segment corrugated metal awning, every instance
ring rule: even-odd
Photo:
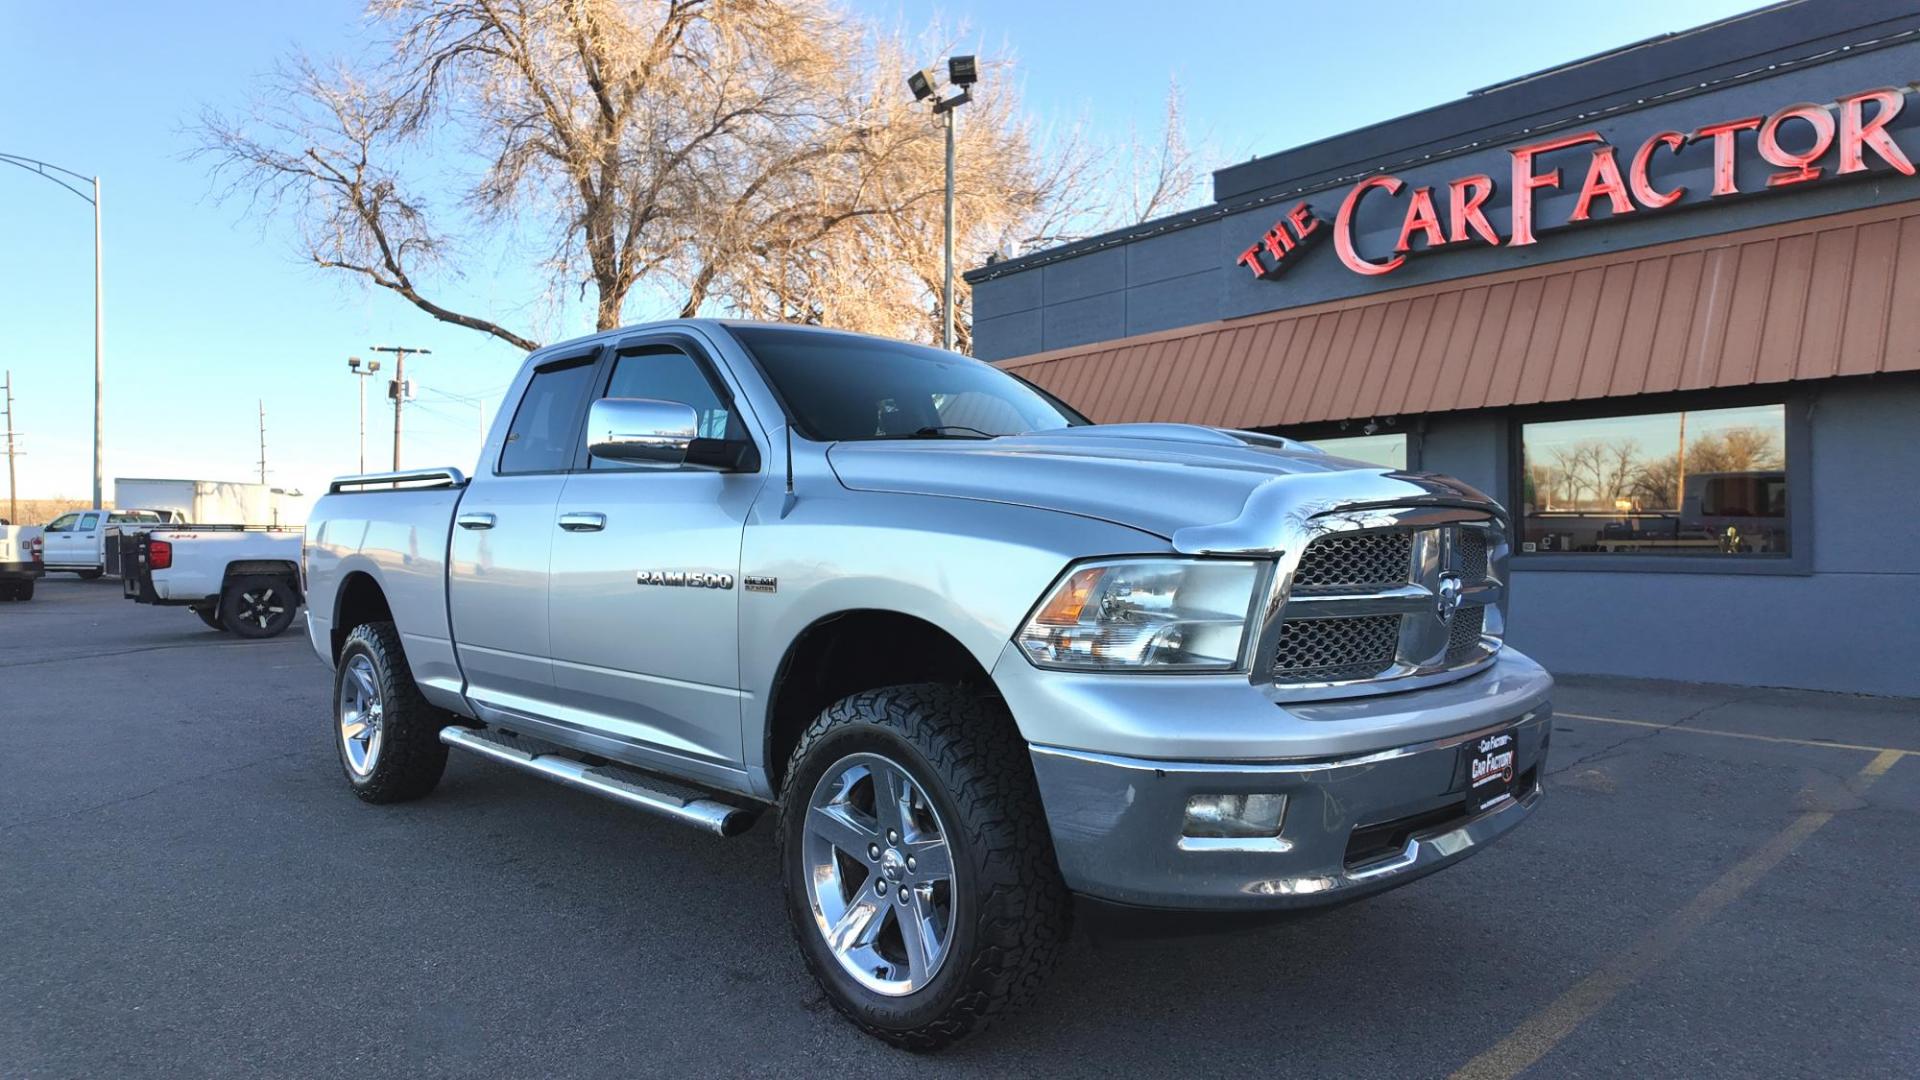
[[[1920,203],[1907,203],[1451,281],[1000,361],[1100,421],[1176,421],[1231,427],[1258,427],[1769,383],[1920,369]]]

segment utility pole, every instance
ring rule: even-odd
[[[397,472],[401,469],[403,422],[403,408],[408,387],[405,379],[404,364],[406,354],[431,355],[431,350],[407,347],[385,346],[371,346],[369,351],[391,353],[395,359],[393,379],[389,382],[389,391],[394,403],[394,419],[392,469]]]
[[[267,482],[264,404],[263,399],[257,399],[259,414],[259,483],[264,486]]]
[[[11,373],[9,369],[5,374],[4,391],[4,413],[6,420],[6,447],[9,489],[9,512],[6,519],[10,522],[17,522],[17,489],[15,475],[15,439],[13,425],[13,400],[11,390]]]

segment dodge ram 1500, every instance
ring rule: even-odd
[[[836,1007],[871,1034],[911,1049],[943,1046],[1025,999],[1051,967],[1076,904],[1213,913],[1333,904],[1405,884],[1478,851],[1527,817],[1541,796],[1552,680],[1503,640],[1511,523],[1496,502],[1457,480],[1346,461],[1275,435],[1168,424],[1093,424],[1050,395],[989,364],[921,346],[813,328],[692,320],[615,331],[534,352],[510,389],[471,479],[455,468],[341,478],[315,508],[302,549],[311,643],[334,673],[332,733],[348,784],[374,804],[426,796],[455,748],[713,832],[732,836],[771,810],[788,915],[804,961]]]

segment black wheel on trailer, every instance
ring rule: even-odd
[[[297,596],[290,582],[283,577],[268,575],[242,575],[229,580],[221,597],[219,616],[223,627],[241,637],[260,639],[275,636],[285,631],[293,621],[298,605]]]

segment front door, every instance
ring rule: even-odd
[[[738,653],[739,555],[744,522],[764,480],[764,472],[728,473],[692,466],[659,469],[591,458],[587,468],[569,475],[557,509],[549,603],[554,679],[563,719],[583,723],[675,763],[697,762],[736,769],[742,760]],[[630,339],[615,350],[602,396],[676,401],[696,409],[702,438],[746,438],[747,426],[732,391],[697,340],[678,334]]]
[[[597,351],[563,358],[537,368],[520,400],[497,460],[478,464],[483,474],[466,490],[456,510],[450,548],[449,608],[457,654],[473,701],[514,712],[544,715],[554,707],[547,611],[548,574],[555,529],[555,508],[571,464],[596,372]]]
[[[105,515],[98,511],[88,511],[59,517],[44,531],[43,558],[47,566],[72,567],[91,567],[99,565],[97,555]]]

